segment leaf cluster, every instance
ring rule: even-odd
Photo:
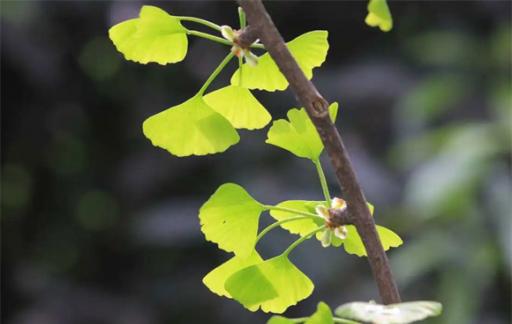
[[[201,208],[199,214],[201,229],[207,240],[216,243],[219,248],[233,254],[231,258],[207,274],[202,281],[213,293],[236,300],[251,311],[261,310],[265,312],[282,313],[290,306],[308,297],[314,289],[314,283],[290,261],[289,255],[298,245],[315,236],[324,246],[343,247],[348,254],[366,256],[366,250],[354,225],[333,226],[325,211],[327,207],[346,208],[346,203],[340,198],[331,198],[320,161],[323,145],[315,127],[304,108],[291,108],[286,119],[275,120],[267,133],[266,143],[288,151],[298,157],[310,160],[317,170],[325,201],[289,200],[273,205],[267,205],[255,200],[242,186],[232,183],[222,184]],[[257,55],[251,51],[264,51],[264,46],[257,41],[248,48],[240,48],[236,40],[240,32],[199,18],[174,16],[154,6],[143,6],[138,17],[117,24],[109,30],[110,39],[127,60],[143,64],[152,62],[164,65],[185,60],[190,36],[199,37],[231,46],[231,50],[198,91],[188,100],[149,117],[143,124],[143,133],[153,144],[179,157],[221,153],[239,141],[238,129],[254,130],[264,128],[272,119],[270,113],[254,95],[253,90],[283,91],[289,84],[269,54],[265,52]],[[305,33],[285,43],[308,79],[313,78],[313,71],[325,61],[329,47],[327,31],[318,30]],[[278,227],[300,237],[279,255],[264,260],[256,249],[257,243],[271,230]],[[366,23],[388,31],[393,24],[385,0],[371,0],[368,6],[369,12]],[[235,57],[238,57],[238,68],[233,74],[228,85],[212,91],[209,90],[210,84]],[[384,227],[378,226],[377,231],[385,249],[402,245],[399,235]],[[327,305],[320,303],[316,313],[305,322],[309,323],[329,323],[332,314]],[[199,23],[219,32],[222,37],[184,27],[183,22]],[[263,212],[268,212],[275,222],[260,231],[259,220]],[[334,123],[339,111],[338,103],[334,102],[328,107],[331,119]],[[245,16],[240,9],[240,31],[245,27]],[[270,321],[277,323],[286,319],[276,317]]]

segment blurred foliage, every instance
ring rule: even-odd
[[[470,35],[459,36],[450,32],[428,32],[416,38],[410,48],[411,58],[429,70],[422,81],[398,102],[396,119],[400,129],[406,129],[407,137],[398,142],[391,155],[391,163],[408,175],[404,190],[404,204],[400,221],[414,240],[391,258],[400,285],[412,288],[422,277],[440,275],[433,291],[435,298],[443,303],[445,311],[440,323],[468,323],[476,321],[479,312],[489,313],[489,300],[474,297],[485,295],[502,278],[510,273],[510,234],[501,232],[500,228],[510,228],[510,197],[512,190],[510,175],[512,104],[510,77],[511,29],[502,27],[490,35],[492,46],[484,48],[478,40]],[[495,295],[492,299],[511,298],[508,284],[499,295]],[[489,109],[478,111],[473,100],[481,100]],[[492,72],[492,78],[481,78],[488,73]],[[481,93],[482,97],[477,99],[476,92]],[[432,52],[435,47],[443,51]]]
[[[309,162],[290,158],[288,154],[264,144],[265,132],[241,133],[241,143],[220,156],[180,159],[154,149],[142,134],[141,123],[146,117],[191,97],[225,53],[226,48],[199,40],[191,41],[189,57],[180,66],[166,67],[126,63],[108,42],[107,29],[116,23],[136,15],[142,2],[74,2],[0,1],[2,122],[1,190],[2,252],[2,321],[9,323],[263,323],[269,317],[248,312],[234,302],[214,297],[201,283],[202,276],[226,258],[201,238],[197,213],[200,206],[221,182],[238,182],[264,201],[275,203],[295,197],[320,199],[321,191]],[[330,49],[325,66],[315,72],[314,81],[326,98],[341,104],[337,121],[369,200],[375,203],[378,222],[397,230],[406,243],[389,254],[404,300],[433,299],[443,303],[444,314],[429,323],[510,323],[511,215],[511,9],[510,2],[486,1],[456,2],[389,2],[394,19],[393,30],[385,34],[364,24],[366,4],[353,1],[293,2],[267,1],[267,7],[287,40],[313,28],[329,30]],[[293,261],[317,284],[315,294],[286,313],[287,317],[313,313],[319,299],[335,306],[350,301],[376,299],[377,292],[366,261],[332,249],[324,250],[307,244],[296,251]],[[173,14],[203,17],[221,24],[237,25],[236,8],[231,1],[182,1],[157,4]],[[287,110],[296,105],[290,92],[271,96],[259,91],[256,95],[275,118],[283,118]],[[265,258],[276,254],[288,237],[277,233],[261,242]],[[332,174],[327,174],[333,189],[337,188]]]

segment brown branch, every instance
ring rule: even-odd
[[[247,26],[241,30],[239,35],[236,40],[236,44],[240,46],[242,48],[250,48],[250,47],[258,38],[257,31],[251,26]]]
[[[257,35],[288,81],[293,92],[298,100],[306,109],[320,136],[335,171],[336,177],[347,202],[349,212],[366,249],[370,265],[383,303],[387,304],[400,302],[399,292],[393,278],[388,259],[384,251],[376,230],[375,224],[367,206],[365,197],[359,184],[348,155],[338,131],[329,118],[328,109],[328,103],[320,94],[312,83],[307,79],[290,52],[268,13],[260,0],[237,0],[246,14],[249,24],[257,31]]]
[[[349,225],[353,225],[354,223],[352,217],[349,213],[348,209],[339,209],[331,208],[327,211],[329,211],[329,221],[335,226]]]

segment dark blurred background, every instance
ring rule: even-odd
[[[248,312],[235,302],[212,294],[200,283],[203,276],[230,256],[204,240],[197,219],[198,208],[221,183],[233,181],[243,185],[261,202],[276,203],[285,199],[321,199],[321,190],[311,163],[264,143],[266,131],[241,132],[241,142],[223,154],[203,157],[177,158],[151,145],[141,132],[142,120],[193,95],[225,54],[227,47],[192,38],[185,62],[164,67],[152,64],[146,66],[124,61],[107,38],[108,27],[137,15],[142,4],[155,4],[173,14],[203,17],[221,24],[238,25],[234,1],[208,2],[1,1],[1,120],[2,322],[11,324],[82,323],[134,324],[159,323],[264,323],[268,314]],[[407,1],[390,3],[396,27],[388,34],[365,25],[366,1],[267,2],[267,7],[286,40],[313,29],[329,29],[330,50],[326,63],[316,71],[314,81],[327,99],[340,102],[339,126],[369,200],[376,206],[376,222],[394,228],[405,240],[405,245],[388,253],[404,300],[433,299],[444,303],[444,314],[428,323],[510,323],[511,223],[511,1]],[[311,242],[294,251],[293,259],[317,286],[313,296],[286,312],[290,317],[310,314],[321,299],[334,307],[347,301],[379,299],[367,261]],[[284,117],[286,110],[297,105],[289,90],[279,93],[255,93],[276,118]],[[262,242],[260,252],[267,257],[280,253],[292,237],[277,230]],[[232,65],[214,85],[225,84],[236,66]],[[328,163],[324,162],[334,194],[339,194]]]

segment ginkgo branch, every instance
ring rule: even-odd
[[[315,234],[325,229],[325,227],[327,226],[323,225],[301,237],[292,243],[282,254],[287,256],[299,245],[310,238]]]
[[[320,94],[312,82],[308,80],[287,47],[283,39],[265,8],[261,0],[237,0],[244,10],[251,28],[257,32],[250,36],[254,39],[259,38],[289,83],[299,102],[305,107],[307,112],[318,132],[333,166],[338,182],[343,193],[357,230],[361,237],[367,253],[369,262],[382,299],[384,304],[400,303],[400,296],[392,274],[388,259],[377,232],[374,220],[369,211],[366,200],[345,147],[337,129],[330,118],[328,108],[328,103]]]

